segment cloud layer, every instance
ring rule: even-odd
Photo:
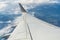
[[[0,2],[0,11],[4,10],[6,8],[7,4]]]
[[[0,0],[0,2],[4,2],[13,3],[19,3],[17,2],[25,4],[32,3],[50,3],[48,2],[53,3],[57,2],[55,3],[60,2],[59,0]]]

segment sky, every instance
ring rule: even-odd
[[[6,10],[6,8],[9,8],[8,5],[13,4],[13,3],[15,4],[15,3],[21,3],[21,4],[33,4],[34,2],[35,4],[40,4],[40,3],[59,3],[60,2],[59,0],[0,0],[0,11],[3,11]],[[15,10],[14,12],[16,13],[18,13],[18,10],[19,10],[18,8],[15,7],[16,9],[14,9]],[[32,7],[33,8],[34,6],[33,7],[32,6],[29,7],[29,6],[28,7],[27,6],[23,6],[27,8],[31,8]],[[11,3],[9,4],[9,3]],[[11,5],[12,6],[12,5]],[[17,9],[17,10],[16,10]]]
[[[35,3],[39,3],[37,4],[42,3],[59,3],[60,1],[58,0],[0,0],[0,11],[2,8],[2,10],[8,5],[4,3],[19,3],[24,4]]]

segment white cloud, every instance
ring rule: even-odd
[[[4,21],[0,21],[0,23],[11,23],[11,20],[5,22]]]
[[[1,30],[0,31],[0,36],[5,35],[3,34],[9,33],[10,29],[11,29],[11,25],[9,25],[9,26],[4,28]]]
[[[48,2],[50,3],[60,3],[58,1],[54,0],[50,1]]]
[[[20,8],[16,7],[18,8],[16,8],[12,11],[14,11],[14,14],[19,14],[20,12]]]
[[[28,3],[49,3],[49,2],[52,3],[52,2],[55,3],[55,2],[59,2],[59,0],[4,0],[4,1],[2,1],[2,2],[6,2],[6,3],[22,3],[22,4],[28,4]],[[1,1],[0,2],[1,2]]]
[[[13,2],[17,3],[27,4],[30,3],[41,3],[49,1],[50,0],[20,0],[16,1]]]
[[[20,3],[24,4],[33,3],[42,3],[50,1],[51,0],[6,0],[7,2],[14,3]]]
[[[11,22],[11,24],[7,24],[9,25],[4,28],[0,30],[0,36],[1,36],[5,34],[6,35],[10,33],[8,32],[10,32],[14,29],[11,27],[15,26],[20,23],[19,21],[21,20],[19,18],[21,17],[17,17],[13,22],[10,21],[6,22],[9,23]]]
[[[0,2],[0,11],[4,10],[7,5],[6,3],[2,2]]]

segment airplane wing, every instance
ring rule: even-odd
[[[22,15],[20,18],[21,19],[17,19],[21,21],[18,22],[20,22],[16,27],[15,29],[8,39],[8,40],[60,40],[60,28],[57,27],[53,25],[48,23],[36,18],[33,16],[32,16],[25,11],[22,11],[22,13],[25,12],[26,13],[25,17],[25,21]],[[31,36],[30,34],[31,31]],[[29,31],[30,29],[30,33]],[[31,38],[32,35],[32,39]],[[22,10],[22,7],[21,8]],[[28,27],[29,27],[29,28],[28,29]]]

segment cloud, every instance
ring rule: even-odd
[[[20,23],[20,18],[22,17],[18,17],[13,21],[14,22],[9,21],[5,23],[10,23],[11,22],[11,24],[7,24],[9,25],[4,28],[0,30],[0,36],[5,35],[3,34],[7,35],[5,34],[10,34],[10,33],[14,28],[12,27],[14,27]]]
[[[9,26],[4,28],[1,30],[0,31],[0,36],[4,35],[5,34],[9,33],[10,29],[11,29],[11,25],[9,25]]]
[[[13,2],[18,3],[27,4],[32,3],[41,3],[49,1],[47,0],[17,0]]]
[[[18,3],[26,4],[33,3],[58,3],[60,1],[56,0],[16,0],[13,2]]]
[[[58,0],[50,0],[49,3],[60,3]]]
[[[20,8],[16,7],[18,8],[13,9],[14,13],[15,14],[19,14],[20,12]]]
[[[24,4],[35,3],[42,3],[50,1],[51,0],[6,0],[3,2],[14,3],[20,3]]]
[[[11,23],[11,20],[5,22],[4,21],[0,21],[0,23]]]
[[[2,2],[0,2],[0,11],[3,11],[7,5],[6,3]]]
[[[50,3],[48,2],[52,3],[59,2],[59,0],[1,0],[0,2],[4,2],[11,3],[20,3],[24,4],[35,3]]]

